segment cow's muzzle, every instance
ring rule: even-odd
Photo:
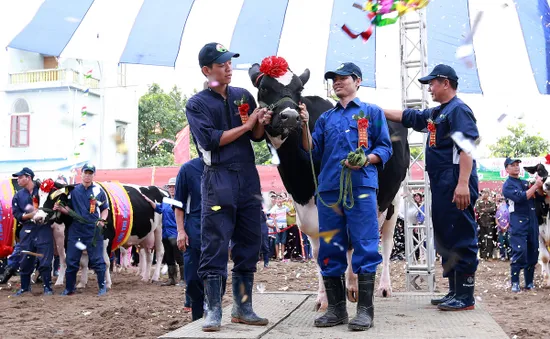
[[[299,114],[296,110],[292,109],[286,109],[280,113],[280,117],[282,125],[286,128],[293,129],[298,128],[300,125],[300,118]]]

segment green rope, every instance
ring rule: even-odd
[[[106,225],[106,220],[99,218],[96,220],[91,222],[81,216],[73,210],[72,209],[68,209],[67,211],[69,216],[73,218],[75,220],[83,224],[88,225],[94,225],[94,236],[92,240],[92,246],[95,247],[96,245],[97,232],[96,228],[99,228],[99,234],[103,235],[104,231],[103,232],[103,227],[97,227],[97,226],[100,221],[104,222],[104,225]],[[66,207],[67,206],[64,202],[60,201],[59,203],[62,207]],[[45,208],[44,210],[48,213],[49,213]],[[48,211],[52,211],[54,210],[50,210]]]
[[[336,208],[341,202],[343,207],[350,209],[354,206],[354,200],[352,186],[352,170],[345,165],[345,161],[348,160],[348,163],[352,166],[360,166],[364,165],[367,159],[365,154],[361,147],[357,148],[356,150],[349,153],[346,159],[341,160],[342,169],[341,170],[339,182],[339,196],[337,201],[333,204],[329,204],[324,201],[320,195],[318,188],[318,183],[315,171],[312,153],[312,141],[309,137],[309,133],[308,134],[308,150],[314,183],[315,193],[321,203],[328,208]],[[306,126],[309,132],[309,120],[307,123],[306,121]]]

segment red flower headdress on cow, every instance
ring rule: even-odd
[[[550,154],[547,154],[545,157],[546,160],[546,164],[550,164]]]
[[[53,189],[54,191],[56,190],[55,183],[52,179],[46,179],[45,181],[41,183],[40,187],[40,191],[41,190],[46,193],[50,193]]]
[[[287,61],[284,58],[276,56],[271,56],[263,59],[260,66],[260,70],[261,74],[257,77],[256,82],[256,86],[261,79],[265,74],[273,78],[278,78],[286,74],[289,69]]]

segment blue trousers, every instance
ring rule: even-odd
[[[200,249],[198,248],[188,247],[183,254],[184,266],[184,273],[186,285],[186,298],[190,299],[192,311],[192,320],[194,321],[202,318],[204,307],[204,285],[198,274],[199,263],[200,259]]]
[[[500,255],[501,258],[508,258],[511,256],[510,237],[510,232],[508,231],[505,232],[499,231],[498,236]]]
[[[230,239],[233,243],[232,252],[232,257],[234,264],[233,272],[247,273],[256,271],[256,264],[261,245],[261,215],[260,186],[258,173],[254,164],[234,164],[227,167],[205,167],[201,182],[202,205],[201,216],[201,254],[199,270],[199,275],[203,281],[208,275],[220,275],[227,279],[227,270],[229,243]]]
[[[20,274],[28,276],[32,274],[36,261],[38,261],[38,268],[42,276],[46,275],[51,278],[51,268],[54,251],[53,231],[50,224],[45,225],[24,225],[21,230],[20,235],[20,249],[42,254],[42,257],[37,257],[30,255],[21,254],[20,269]]]
[[[520,227],[517,225],[511,225],[510,234],[510,244],[512,252],[511,265],[511,279],[512,283],[516,282],[519,283],[519,274],[521,269],[534,268],[538,261],[539,243],[538,241],[539,233],[538,225],[535,219],[526,227]]]
[[[353,194],[356,204],[350,209],[340,207],[344,215],[340,215],[331,208],[324,206],[318,199],[317,203],[319,218],[319,229],[320,233],[332,231],[338,231],[331,239],[324,239],[321,234],[318,262],[324,277],[338,277],[344,274],[347,267],[347,252],[350,242],[353,247],[352,268],[354,273],[359,274],[376,272],[377,265],[382,262],[382,258],[378,251],[378,247],[380,238],[377,217],[377,207],[376,192],[374,188],[360,187],[353,189]],[[339,191],[320,192],[322,199],[329,204],[337,202]]]
[[[7,259],[7,266],[16,270],[19,269],[21,260],[21,247],[20,242],[17,242],[14,247],[14,251],[13,252]]]
[[[435,245],[437,252],[442,256],[443,274],[444,278],[453,275],[455,271],[466,274],[473,274],[477,269],[478,261],[477,257],[478,245],[477,224],[475,220],[474,205],[478,197],[478,183],[477,176],[471,176],[469,181],[470,199],[470,205],[464,210],[459,210],[453,202],[454,192],[458,182],[459,168],[455,167],[429,173],[432,198],[432,220],[434,229]]]
[[[103,256],[103,238],[99,237],[96,241],[96,245],[92,246],[93,237],[81,238],[69,235],[66,252],[66,262],[67,266],[66,273],[66,289],[69,291],[74,291],[76,287],[76,276],[79,269],[80,261],[82,255],[82,251],[76,247],[76,243],[80,241],[86,246],[86,250],[89,258],[89,268],[93,269],[96,273],[100,287],[104,286],[104,278],[106,266]]]

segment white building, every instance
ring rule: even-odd
[[[58,173],[68,174],[71,169],[78,167],[83,163],[89,161],[101,169],[137,167],[137,145],[138,97],[135,87],[126,87],[125,66],[72,59],[59,60],[54,57],[12,49],[8,49],[0,52],[0,179],[26,166],[43,175]],[[115,141],[117,137],[124,142],[127,147],[118,147]]]

